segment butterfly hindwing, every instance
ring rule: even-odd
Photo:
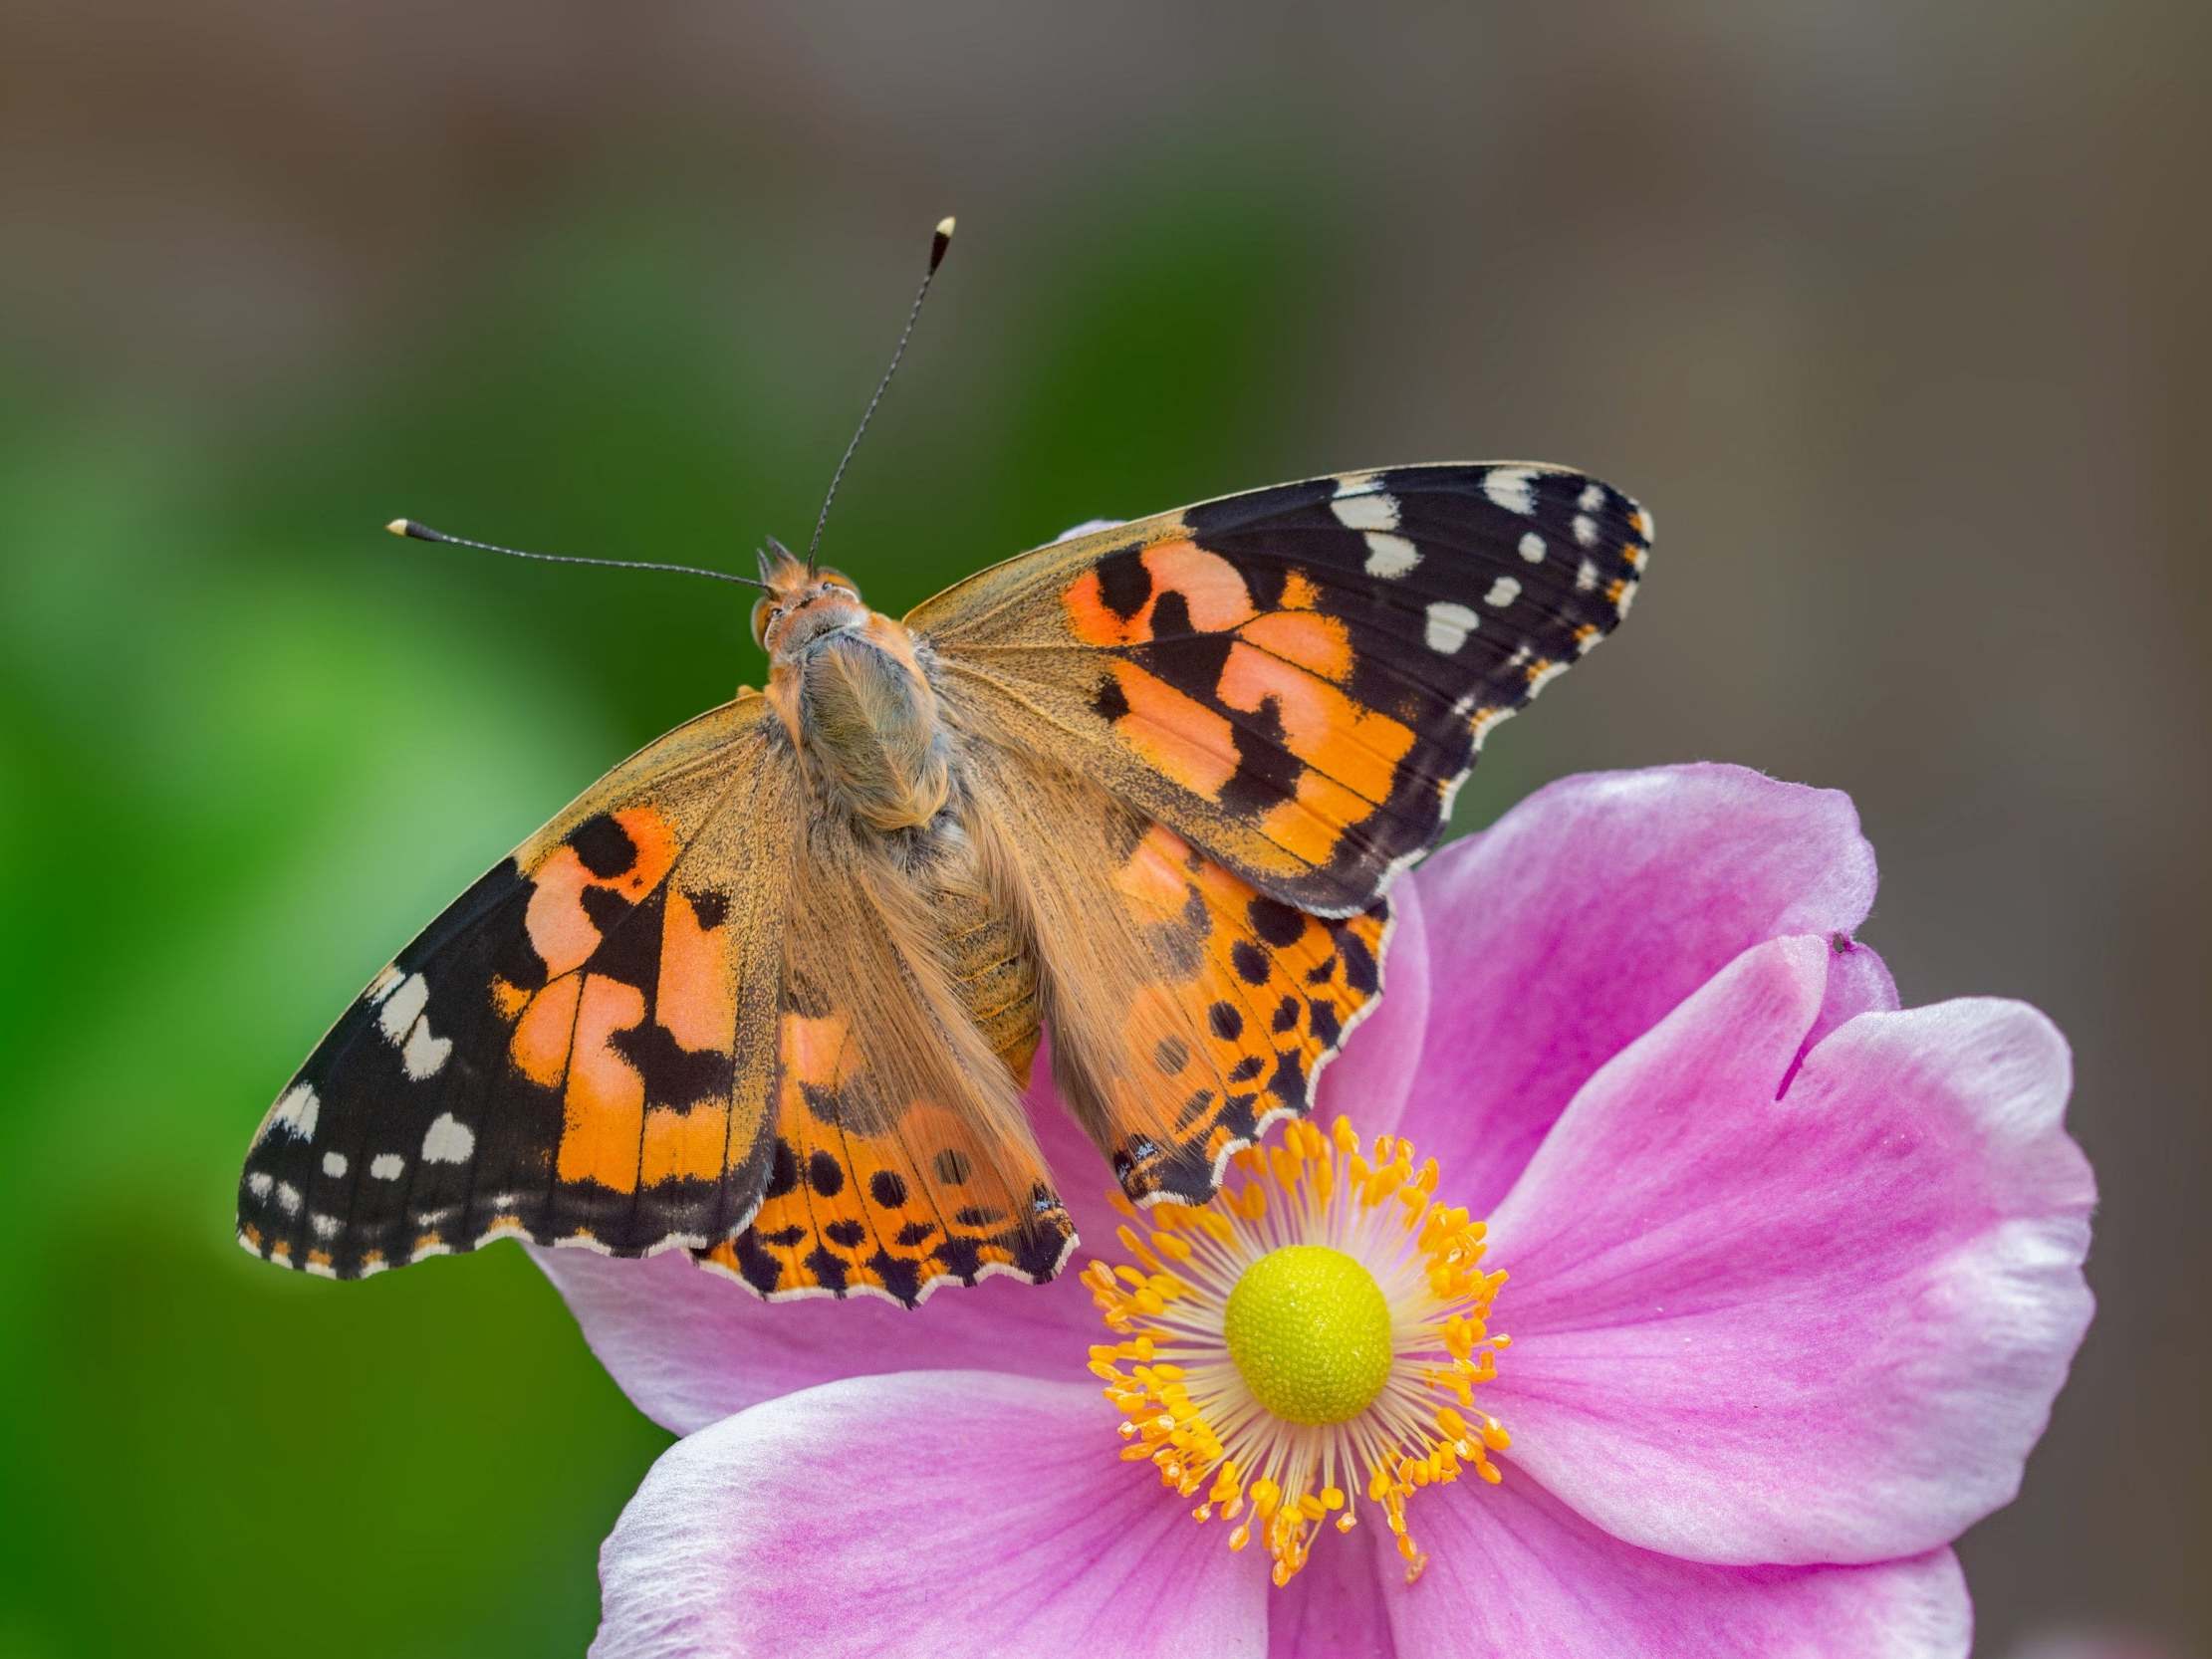
[[[272,1261],[346,1279],[511,1235],[634,1256],[676,1244],[706,1244],[744,1221],[768,1179],[770,1102],[777,1074],[772,1026],[787,923],[782,848],[795,846],[796,790],[788,739],[751,693],[676,730],[622,765],[480,880],[379,974],[318,1047],[265,1119],[248,1156],[239,1194],[240,1240]]]
[[[781,1061],[769,1174],[760,1210],[744,1233],[700,1253],[703,1262],[770,1300],[868,1292],[912,1306],[938,1286],[1004,1272],[1039,1283],[1056,1275],[1074,1242],[1073,1225],[1055,1193],[1018,1097],[1039,1040],[1035,966],[967,836],[946,837],[925,863],[901,868],[847,825],[816,823],[799,881],[776,1030]]]
[[[1316,917],[1264,892],[1181,837],[1068,769],[986,743],[971,755],[969,774],[979,813],[978,835],[993,836],[1032,925],[1060,1093],[1135,1201],[1204,1202],[1233,1152],[1259,1138],[1274,1118],[1309,1110],[1319,1073],[1380,992],[1387,900],[1345,918]]]
[[[906,619],[941,664],[948,703],[990,708],[1008,741],[1077,761],[1107,788],[1273,896],[1314,914],[1354,915],[1436,839],[1485,735],[1584,654],[1626,613],[1648,555],[1650,520],[1629,498],[1578,472],[1532,465],[1463,463],[1348,474],[1266,489],[1076,537],[986,571],[918,608]]]

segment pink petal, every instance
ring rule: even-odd
[[[1850,934],[1865,917],[1874,892],[1874,862],[1847,796],[1779,783],[1738,767],[1696,765],[1569,778],[1530,797],[1487,831],[1445,847],[1415,873],[1425,908],[1432,993],[1428,1035],[1404,1130],[1447,1171],[1455,1200],[1482,1215],[1503,1196],[1573,1094],[1593,1072],[1748,946],[1792,933]]]
[[[1861,1013],[1894,1012],[1900,1006],[1897,992],[1884,962],[1869,946],[1838,936],[1831,939],[1832,951],[1822,1009],[1801,1043],[1798,1054],[1782,1083],[1785,1090],[1810,1052],[1831,1033]]]
[[[1826,999],[1831,946],[1814,937],[1757,946],[1602,1070],[1574,1101],[1493,1220],[1491,1263],[1510,1272],[1495,1322],[1515,1337],[1483,1402],[1507,1423],[1513,1466],[1621,1539],[1690,1559],[1727,1562],[1870,1561],[1932,1549],[2011,1498],[2091,1311],[2081,1272],[2093,1193],[2088,1165],[2061,1125],[2070,1080],[2066,1046],[2045,1018],[2021,1004],[1975,1000],[1854,1018],[1816,1047],[1783,1098],[1776,1091]]]
[[[1381,958],[1382,992],[1349,1036],[1341,1053],[1328,1064],[1317,1089],[1316,1117],[1324,1121],[1348,1114],[1363,1136],[1395,1131],[1418,1072],[1431,1000],[1427,931],[1421,898],[1411,880],[1400,880],[1391,891],[1391,930]]]
[[[1696,1564],[1622,1544],[1510,1471],[1503,1487],[1456,1485],[1421,1494],[1408,1506],[1408,1521],[1430,1560],[1415,1585],[1391,1585],[1384,1597],[1400,1653],[1408,1659],[1445,1659],[1494,1654],[1520,1659],[1586,1659],[1614,1655],[1669,1659],[1965,1659],[1972,1617],[1962,1575],[1949,1550],[1863,1567],[1724,1567]]]
[[[593,1652],[599,1659],[692,1659],[728,1654],[915,1656],[1113,1653],[1134,1659],[1261,1655],[1265,1644],[1267,1578],[1254,1554],[1231,1555],[1217,1525],[1201,1530],[1149,1472],[1119,1461],[1113,1414],[1090,1381],[1050,1384],[986,1373],[942,1372],[857,1379],[787,1396],[713,1425],[670,1448],[648,1474],[602,1549],[603,1624]]]
[[[1317,1539],[1307,1565],[1286,1585],[1269,1596],[1267,1604],[1268,1659],[1398,1659],[1383,1597],[1382,1583],[1402,1579],[1402,1565],[1383,1529],[1362,1525],[1345,1536],[1326,1530]]]
[[[970,1287],[946,1286],[911,1311],[873,1297],[766,1304],[727,1278],[702,1270],[680,1251],[640,1261],[617,1261],[577,1250],[534,1249],[532,1254],[563,1294],[595,1353],[639,1410],[676,1433],[686,1434],[781,1394],[850,1376],[968,1364],[1059,1382],[1086,1377],[1088,1346],[1106,1335],[1072,1262],[1056,1282],[1040,1287],[997,1276]]]
[[[997,1276],[972,1287],[942,1286],[918,1308],[906,1309],[870,1296],[767,1304],[678,1251],[642,1261],[616,1261],[574,1249],[532,1249],[532,1254],[569,1304],[595,1353],[639,1410],[680,1435],[778,1395],[848,1376],[973,1364],[1059,1382],[1085,1376],[1089,1345],[1105,1338],[1096,1312],[1078,1281],[1080,1250],[1053,1284],[1040,1287]],[[1106,1203],[1111,1172],[1052,1094],[1047,1058],[1040,1053],[1028,1099],[1040,1143],[1086,1246],[1112,1252],[1116,1218]]]

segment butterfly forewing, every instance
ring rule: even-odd
[[[247,1159],[239,1196],[241,1242],[272,1261],[346,1279],[511,1235],[631,1255],[719,1238],[752,1211],[767,1175],[775,1000],[788,915],[779,848],[796,846],[796,803],[789,745],[756,694],[699,717],[626,762],[477,883],[374,979],[320,1045],[265,1119]]]
[[[1578,472],[1529,465],[1467,464],[1386,469],[1279,486],[1089,534],[994,568],[918,608],[906,620],[938,652],[949,695],[1000,706],[1017,742],[1069,759],[1275,898],[1318,914],[1352,915],[1435,840],[1487,730],[1517,711],[1604,635],[1628,609],[1648,553],[1650,521],[1628,497]]]

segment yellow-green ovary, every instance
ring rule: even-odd
[[[1328,1246],[1290,1245],[1271,1251],[1248,1266],[1231,1293],[1225,1311],[1225,1336],[1232,1359],[1258,1402],[1276,1417],[1293,1423],[1319,1425],[1343,1423],[1358,1415],[1380,1391],[1388,1377],[1392,1355],[1390,1311],[1372,1273],[1352,1257]]]

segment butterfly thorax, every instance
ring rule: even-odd
[[[762,638],[772,657],[768,693],[794,743],[823,810],[846,814],[861,829],[887,834],[923,829],[937,819],[950,795],[949,748],[934,691],[918,659],[913,638],[900,623],[867,607],[842,577],[828,575],[780,584],[764,603]],[[803,572],[776,573],[796,580]]]

